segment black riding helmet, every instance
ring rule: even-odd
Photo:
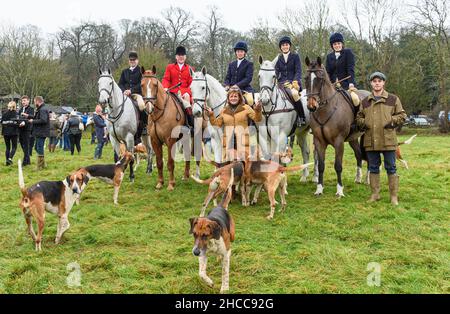
[[[244,41],[238,41],[234,46],[234,48],[233,48],[235,52],[238,50],[242,50],[246,52],[247,54],[248,50],[248,46],[246,42]]]
[[[129,60],[133,60],[138,59],[138,55],[136,51],[130,51],[129,54]]]
[[[283,44],[287,43],[292,46],[291,38],[288,36],[284,36],[280,38],[279,43],[279,48],[281,49],[282,44]]]
[[[335,33],[330,36],[330,45],[332,46],[334,43],[339,42],[343,43],[344,45],[344,38],[342,34],[340,33]]]

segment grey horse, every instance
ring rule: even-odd
[[[257,124],[259,131],[259,143],[264,154],[270,154],[276,152],[283,152],[287,148],[288,142],[288,136],[295,131],[298,138],[298,142],[301,148],[303,160],[303,164],[309,163],[310,153],[309,144],[307,139],[310,128],[309,124],[310,120],[310,114],[306,107],[306,93],[302,92],[302,103],[304,108],[306,124],[298,128],[296,126],[297,114],[292,104],[285,96],[278,85],[275,70],[274,61],[263,61],[263,57],[259,57],[260,68],[259,72],[260,92],[260,97],[263,107],[263,118],[261,122]],[[307,167],[303,171],[301,182],[306,182],[309,175],[309,171]]]
[[[99,70],[100,77],[98,81],[99,99],[99,103],[108,107],[109,111],[108,117],[106,122],[111,142],[115,152],[119,157],[120,153],[120,145],[124,144],[127,151],[134,153],[134,138],[137,131],[139,114],[138,110],[133,104],[131,99],[123,94],[120,88],[115,81],[111,73],[110,69],[106,70]],[[151,147],[147,139],[143,138],[143,142],[147,149],[147,152],[151,152]],[[130,165],[130,181],[134,181],[133,161]],[[152,164],[149,162],[147,167],[150,167],[150,173]],[[151,153],[149,153],[148,161],[151,160]]]

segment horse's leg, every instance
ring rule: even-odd
[[[269,147],[268,146],[270,145],[268,141],[268,136],[266,127],[264,126],[259,129],[259,137],[260,153],[260,157],[265,159],[267,156],[269,151]]]
[[[342,181],[342,172],[343,166],[342,166],[344,150],[344,140],[341,138],[337,138],[335,141],[334,145],[335,151],[335,160],[334,167],[336,172],[338,184],[337,182],[337,190],[336,195],[339,199],[340,198],[345,196],[343,191],[344,189]]]
[[[188,180],[190,177],[190,166],[191,156],[193,156],[193,139],[191,142],[191,138],[189,134],[189,133],[186,134],[182,137],[186,136],[188,137],[187,144],[183,145],[183,152],[185,160],[185,166],[183,180]]]
[[[173,147],[176,143],[176,139],[170,138],[168,144],[167,142],[168,150],[168,160],[167,165],[169,173],[169,184],[167,190],[169,191],[173,191],[175,186],[174,166],[174,157],[172,154],[172,149]]]
[[[158,142],[160,141],[153,136],[151,137],[152,147],[156,156],[156,160],[158,172],[158,182],[156,188],[158,190],[162,188],[164,184],[163,167],[163,154],[162,147],[163,149],[162,143]]]
[[[127,136],[126,141],[127,151],[132,152],[130,153],[134,154],[134,136],[129,133]],[[135,177],[134,172],[134,160],[132,159],[129,165],[130,171],[130,182],[134,182]]]
[[[325,143],[321,143],[315,136],[314,140],[315,144],[315,149],[317,154],[318,160],[318,181],[317,188],[315,193],[316,197],[323,194],[324,184],[323,175],[324,177],[325,163],[325,154],[327,146],[327,144]]]
[[[153,158],[153,150],[151,144],[150,136],[149,135],[145,135],[141,137],[142,142],[144,145],[146,149],[147,153],[147,167],[146,172],[147,174],[151,174],[153,170],[152,160]]]
[[[310,152],[308,140],[307,138],[308,134],[306,130],[307,129],[304,129],[299,131],[297,136],[299,145],[301,149],[303,161],[303,165],[309,163]],[[309,175],[309,170],[307,166],[303,171],[302,176],[300,180],[302,182],[307,182],[307,178]]]
[[[110,141],[114,151],[114,160],[115,164],[117,162],[119,158],[118,157],[120,152],[120,148],[119,144],[113,136],[111,136],[110,139]]]
[[[356,160],[357,160],[357,170],[355,178],[355,182],[359,184],[362,184],[363,179],[362,170],[362,154],[360,146],[358,141],[357,139],[348,143],[350,144],[350,145],[354,152]]]
[[[319,173],[319,166],[318,168],[319,161],[318,163],[319,158],[314,144],[313,156],[314,154],[314,174],[312,180],[313,183],[318,183]]]

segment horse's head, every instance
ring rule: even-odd
[[[263,61],[263,59],[260,55],[259,62],[261,66],[259,72],[260,94],[260,99],[264,105],[269,102],[275,87],[276,87],[277,81],[275,69],[274,65],[272,61]]]
[[[114,92],[114,80],[111,74],[111,73],[110,69],[106,70],[103,70],[99,69],[99,75],[98,85],[99,97],[98,102],[103,105],[108,104],[109,104],[113,96]]]
[[[208,85],[207,76],[207,71],[205,67],[203,67],[201,72],[193,73],[190,68],[191,74],[193,79],[190,88],[191,86],[192,95],[194,103],[193,110],[193,115],[196,117],[200,117],[205,109],[208,98],[210,94],[210,89]]]
[[[307,105],[308,109],[312,112],[316,111],[319,107],[321,103],[321,99],[322,89],[325,83],[328,78],[326,71],[323,66],[321,58],[318,56],[316,61],[310,61],[308,57],[306,57],[305,62],[307,66],[307,75],[305,78],[306,83],[307,101]]]
[[[146,107],[147,113],[152,113],[156,104],[157,99],[158,95],[159,82],[156,76],[156,68],[154,65],[151,70],[145,70],[144,67],[141,67],[142,75],[141,85],[142,89],[142,94]]]

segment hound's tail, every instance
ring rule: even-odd
[[[404,144],[408,145],[411,144],[415,137],[417,137],[417,134],[414,135],[410,138],[407,140],[403,142],[400,142],[399,145],[403,145]]]
[[[288,172],[299,171],[304,169],[312,165],[314,165],[314,163],[309,163],[298,166],[288,167],[284,167],[280,166],[278,170],[280,172]]]
[[[212,182],[213,178],[210,178],[206,180],[202,180],[195,177],[196,176],[191,175],[191,179],[192,179],[196,182],[200,184],[207,185],[208,185]]]
[[[26,191],[24,179],[23,174],[22,166],[22,162],[19,158],[18,163],[18,170],[19,182],[19,186],[23,195],[25,196],[26,195]]]

